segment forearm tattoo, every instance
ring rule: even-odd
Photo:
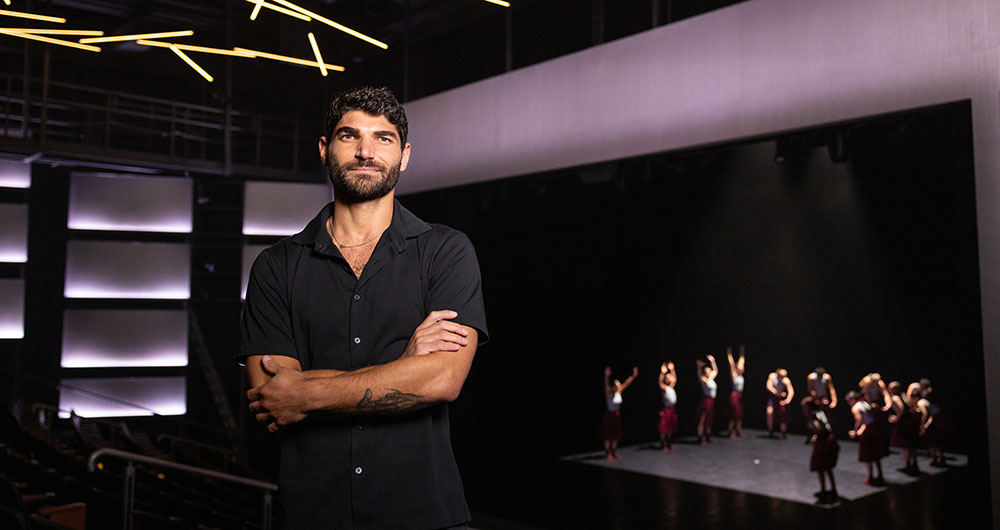
[[[423,405],[423,395],[410,393],[405,393],[395,389],[387,389],[388,391],[382,398],[374,399],[372,390],[370,388],[365,390],[363,397],[357,404],[357,412],[360,414],[387,414],[402,413],[410,411]]]

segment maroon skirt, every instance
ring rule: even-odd
[[[921,414],[918,412],[906,412],[898,416],[890,443],[890,447],[903,448],[914,448],[918,444],[921,419]]]
[[[743,398],[742,400],[743,393],[734,389],[730,394],[730,420],[736,422],[742,422],[743,418]]]
[[[840,449],[834,433],[824,433],[818,435],[813,444],[813,449],[810,460],[810,471],[826,471],[831,470],[836,466]]]
[[[658,429],[661,435],[665,437],[673,436],[676,433],[678,424],[678,418],[675,405],[670,407],[664,407],[659,413],[659,420]]]
[[[788,405],[783,403],[780,399],[773,397],[768,400],[768,405],[774,408],[773,409],[775,418],[781,423],[787,423],[788,419]]]
[[[947,418],[943,413],[934,414],[932,424],[925,432],[921,439],[925,448],[943,448],[947,445],[948,437]]]
[[[711,431],[714,419],[714,412],[715,398],[704,395],[699,403],[699,417],[704,415],[703,426],[709,431]]]
[[[623,429],[620,415],[620,411],[606,411],[600,422],[598,430],[598,437],[602,440],[610,440],[621,441]]]
[[[885,435],[880,423],[877,422],[867,425],[859,440],[859,445],[858,460],[861,462],[875,462],[888,455],[885,442]]]

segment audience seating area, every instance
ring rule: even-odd
[[[123,422],[83,418],[74,415],[61,419],[44,409],[52,407],[6,405],[0,418],[0,528],[13,530],[70,529],[112,530],[123,527],[123,497],[125,462],[114,458],[98,462],[94,472],[88,472],[87,461],[93,451],[102,448],[112,448],[206,469],[246,476],[248,470],[232,459],[233,451],[172,435],[162,436],[136,429]],[[136,463],[133,526],[136,530],[234,529],[257,529],[262,527],[263,492],[209,477],[199,476],[159,466]]]

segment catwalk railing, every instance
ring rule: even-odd
[[[40,153],[76,154],[167,168],[192,168],[209,173],[292,178],[297,170],[319,165],[313,153],[300,153],[300,141],[317,135],[318,126],[304,126],[297,120],[236,111],[223,104],[217,107],[193,104],[67,83],[31,78],[27,83],[22,76],[0,73],[0,148],[5,143],[29,148]]]
[[[90,454],[87,463],[88,470],[92,473],[98,468],[98,462],[103,457],[124,460],[126,464],[123,480],[122,507],[122,529],[127,530],[132,530],[135,498],[135,463],[144,463],[180,471],[199,476],[217,479],[260,490],[263,492],[261,516],[261,530],[271,530],[273,494],[278,489],[275,484],[220,472],[200,468],[174,462],[167,460],[110,448],[101,448]]]

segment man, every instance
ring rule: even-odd
[[[464,528],[470,519],[459,474],[452,452],[446,403],[457,398],[468,373],[478,344],[486,342],[487,334],[477,258],[468,237],[452,229],[423,222],[395,201],[394,191],[400,172],[405,171],[411,152],[405,112],[388,89],[359,88],[339,95],[331,103],[318,150],[333,183],[334,199],[302,231],[263,251],[252,268],[241,326],[240,360],[245,362],[252,388],[247,392],[252,413],[271,431],[283,431],[279,474],[278,519],[288,529],[392,528],[403,529]]]
[[[766,386],[769,396],[766,411],[766,420],[768,431],[768,436],[774,438],[774,425],[776,418],[780,428],[779,438],[783,441],[787,437],[787,423],[788,419],[787,408],[794,396],[794,390],[786,369],[780,368],[768,375]]]

